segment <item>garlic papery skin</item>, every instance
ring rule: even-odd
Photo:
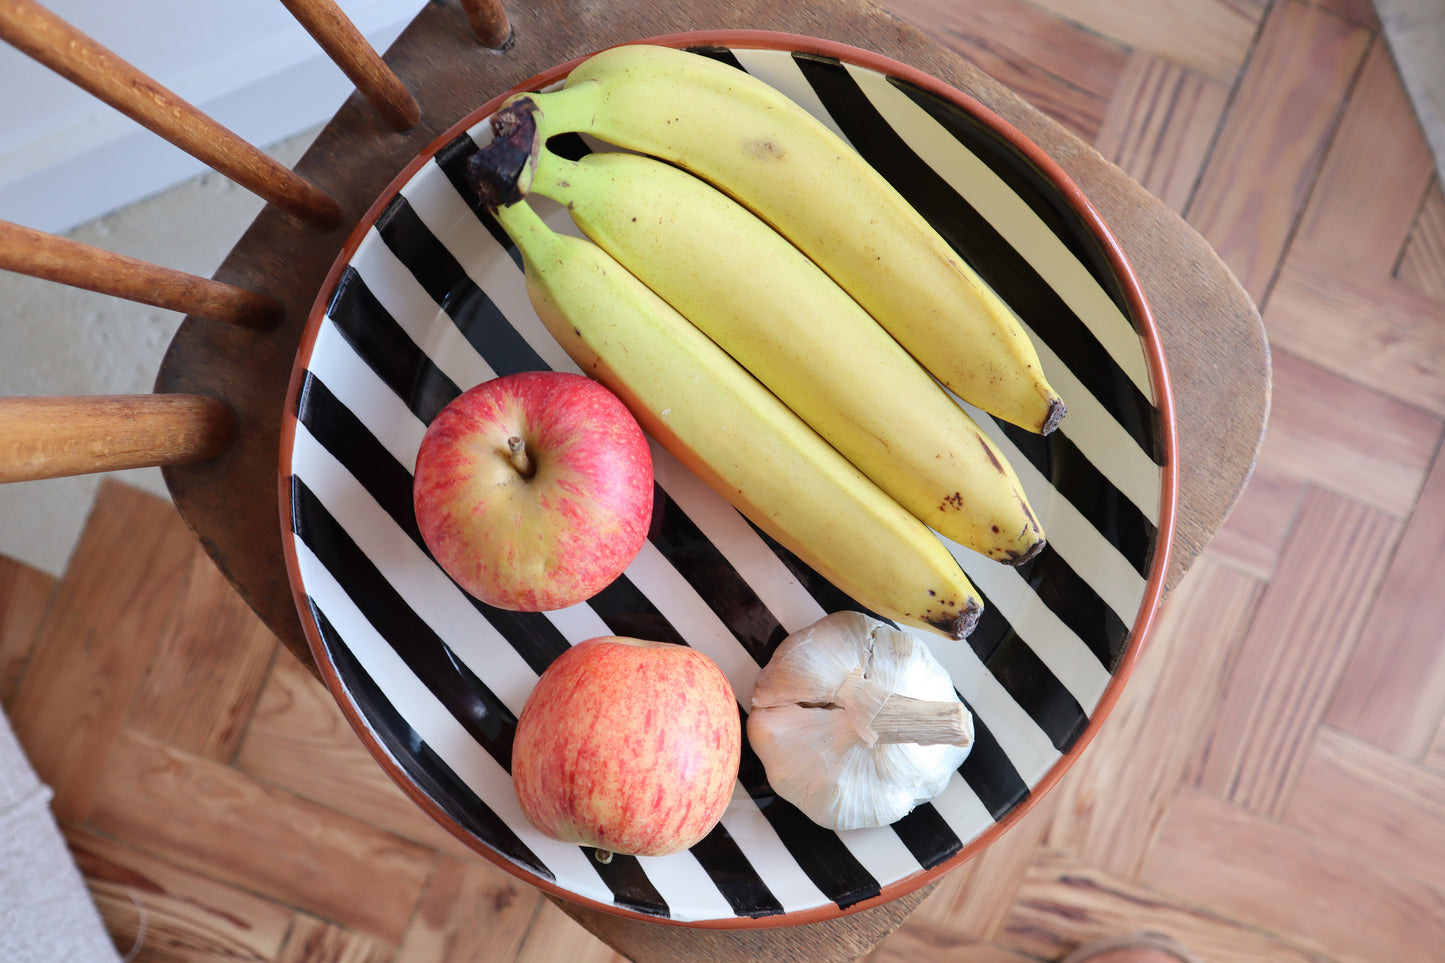
[[[821,826],[840,831],[886,826],[942,792],[973,746],[973,719],[957,696],[950,676],[921,639],[858,612],[833,613],[786,638],[759,675],[753,691],[747,729],[750,744],[763,763],[772,790]]]

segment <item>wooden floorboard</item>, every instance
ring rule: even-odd
[[[947,876],[909,921],[871,954],[873,963],[927,959],[1019,963],[1056,959],[1082,940],[1144,928],[1176,934],[1208,961],[1411,963],[1445,959],[1445,288],[1445,197],[1368,0],[891,0],[890,7],[996,75],[1100,148],[1203,232],[1260,302],[1275,352],[1274,410],[1256,471],[1233,516],[1175,593],[1112,718],[1060,785],[986,852]],[[41,776],[55,789],[54,810],[117,947],[138,961],[617,963],[620,958],[535,891],[471,852],[427,817],[370,758],[336,703],[229,592],[165,502],[108,480],[67,569],[56,578],[0,557],[0,699]]]

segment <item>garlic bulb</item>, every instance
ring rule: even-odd
[[[831,614],[784,640],[756,680],[747,727],[750,744],[763,763],[772,789],[818,824],[837,831],[888,825],[941,792],[972,747],[973,718],[955,692],[949,674],[920,639],[863,614],[847,611]]]

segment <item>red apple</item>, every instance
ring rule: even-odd
[[[739,710],[728,679],[709,657],[687,646],[609,636],[582,641],[559,656],[543,673],[520,713],[515,733],[512,775],[522,811],[535,827],[552,838],[598,848],[599,853],[656,856],[681,851],[700,841],[719,821],[729,803],[740,765],[741,731]]]
[[[422,537],[439,565],[466,591],[492,606],[519,611],[545,611],[563,608],[588,599],[614,580],[640,551],[650,523],[653,493],[652,461],[644,433],[620,399],[605,387],[581,375],[541,370],[498,377],[465,391],[442,410],[426,431],[417,457],[413,491],[416,516]]]

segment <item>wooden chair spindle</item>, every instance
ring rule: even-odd
[[[237,428],[231,408],[213,398],[185,393],[78,397],[0,397],[0,483],[34,480],[125,469],[196,462],[218,454],[230,444]]]
[[[477,38],[484,46],[496,50],[504,50],[510,45],[512,38],[512,28],[504,7],[502,0],[461,0],[461,5],[464,10],[470,25]]]
[[[342,216],[336,202],[309,182],[242,139],[86,35],[33,0],[0,0],[0,38],[233,180],[313,227],[328,230],[338,227]]]
[[[333,0],[280,0],[283,4],[325,51],[393,129],[403,131],[413,128],[420,120],[420,107],[414,98],[354,24]]]
[[[280,303],[266,295],[176,270],[0,220],[0,268],[75,287],[175,311],[250,328],[269,328],[280,320]]]

